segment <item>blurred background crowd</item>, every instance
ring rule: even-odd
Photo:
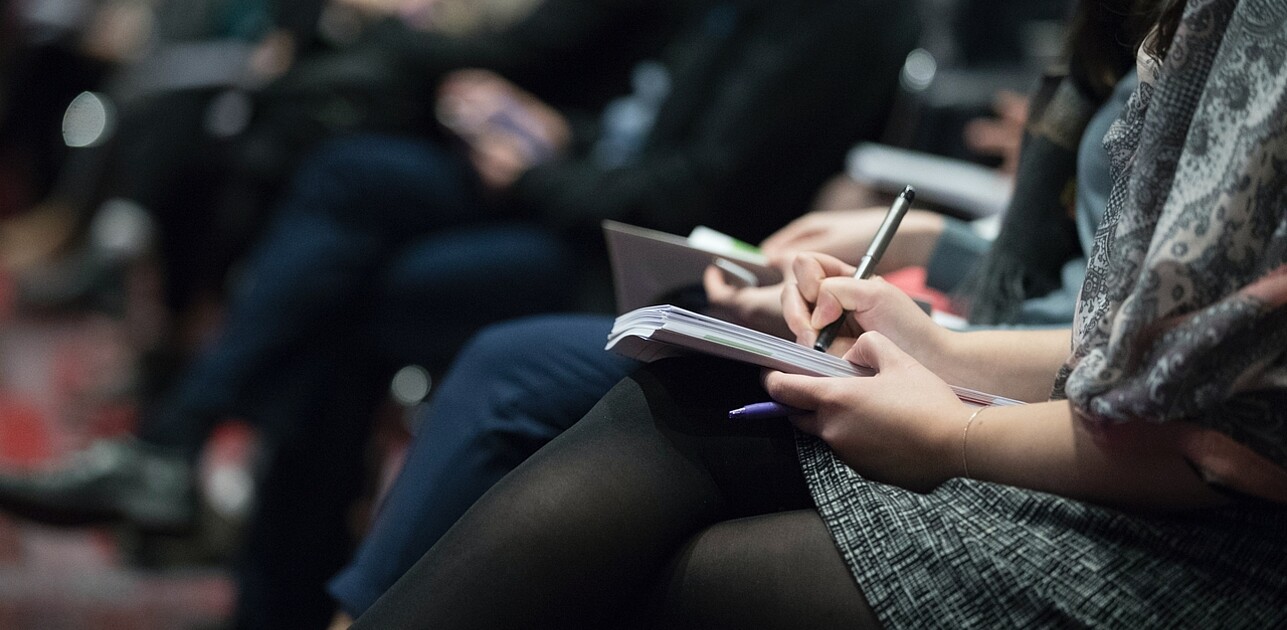
[[[875,11],[899,37],[876,40],[856,31],[847,43],[808,50],[817,71],[748,104],[711,90],[684,91],[685,70],[706,63],[703,87],[729,77],[730,93],[749,92],[780,58],[758,48],[735,61],[725,51],[762,32],[739,33],[728,11],[769,12],[810,2],[762,0],[685,3],[618,0],[0,0],[0,465],[9,471],[35,469],[84,449],[96,439],[137,431],[149,414],[203,414],[198,452],[202,500],[196,528],[179,534],[123,525],[86,529],[51,527],[0,515],[0,628],[143,628],[314,627],[329,615],[320,586],[334,561],[285,577],[255,562],[287,547],[272,542],[275,527],[306,543],[361,537],[373,503],[396,470],[415,416],[452,356],[474,327],[520,314],[556,310],[611,311],[611,289],[596,220],[616,218],[679,232],[696,220],[754,242],[807,210],[877,205],[895,184],[887,170],[901,158],[963,179],[923,198],[948,216],[984,221],[975,228],[986,234],[1007,202],[1032,88],[1046,68],[1059,62],[1072,2],[1065,0],[914,0],[909,17]],[[425,226],[391,211],[363,210],[361,219],[342,216],[341,227],[380,220],[391,234],[333,250],[412,248],[399,234],[434,230],[433,256],[406,256],[385,276],[376,322],[377,359],[326,356],[362,373],[363,383],[309,385],[373,391],[343,410],[373,417],[349,442],[362,446],[338,522],[343,535],[315,532],[264,516],[255,499],[300,489],[266,482],[291,459],[283,437],[267,435],[256,415],[272,416],[279,400],[253,405],[174,403],[197,386],[182,382],[199,353],[226,333],[232,296],[276,286],[257,266],[294,270],[289,247],[303,243],[299,258],[315,263],[324,225],[333,215],[308,213],[349,193],[378,205],[393,188],[414,212],[455,195],[487,209],[485,222],[466,219]],[[469,275],[504,275],[514,294],[505,304],[451,319],[441,302],[467,303]],[[399,167],[424,170],[427,189],[377,183],[356,191],[345,178],[364,169],[388,175],[393,154]],[[233,398],[300,388],[277,363],[266,363]],[[468,157],[470,191],[460,193],[434,175],[457,167],[404,138]],[[800,146],[768,137],[734,151],[734,138],[774,127],[772,117]],[[682,98],[703,102],[687,120],[668,119],[660,104]],[[249,315],[262,346],[243,351],[268,353],[281,336]],[[359,302],[367,298],[338,281],[312,289]],[[339,346],[353,342],[345,328],[331,322],[320,327]],[[791,119],[794,110],[826,112],[814,128]],[[667,158],[667,143],[698,154],[705,160]],[[523,253],[544,267],[517,270],[507,263]],[[747,170],[724,181],[712,174],[732,163]],[[668,216],[657,208],[690,206],[714,209]],[[423,343],[405,331],[418,325],[434,331]],[[787,147],[796,154],[756,155],[765,146]],[[584,164],[555,168],[568,155],[585,156]],[[784,183],[751,189],[779,170]],[[292,416],[328,413],[296,406]],[[310,475],[302,485],[331,483]],[[685,36],[696,21],[702,37]],[[340,562],[349,548],[334,542]]]

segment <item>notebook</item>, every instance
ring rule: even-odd
[[[704,270],[713,264],[725,270],[727,279],[749,286],[776,285],[782,278],[780,271],[770,265],[757,248],[705,227],[697,227],[687,238],[613,221],[604,221],[602,225],[611,263],[618,312],[622,313],[644,306],[673,302],[675,294],[690,288],[699,288]]]
[[[706,354],[774,369],[789,373],[816,376],[852,377],[874,375],[873,370],[777,337],[671,305],[656,305],[636,309],[618,316],[609,335],[606,348],[620,354],[646,362],[690,354]],[[953,390],[962,401],[977,405],[1009,405],[1024,404],[1019,401],[974,390],[953,386]]]

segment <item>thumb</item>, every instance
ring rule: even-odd
[[[915,359],[902,350],[891,340],[879,332],[869,331],[859,336],[855,343],[846,353],[843,358],[855,364],[870,367],[878,372],[915,363]]]

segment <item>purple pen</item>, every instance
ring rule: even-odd
[[[775,402],[762,402],[750,404],[740,408],[729,411],[728,415],[729,419],[750,420],[785,417],[785,416],[810,412]]]

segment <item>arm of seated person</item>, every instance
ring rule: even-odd
[[[1102,424],[1079,418],[1067,402],[1057,401],[1024,407],[994,408],[978,415],[971,426],[962,453],[972,476],[1112,505],[1164,509],[1200,507],[1228,502],[1232,495],[1225,490],[1287,504],[1287,472],[1225,435],[1187,422],[1153,423],[1141,420],[1120,424]]]
[[[856,209],[834,210],[815,210],[798,218],[765,239],[760,246],[765,255],[776,265],[785,267],[790,265],[795,256],[803,252],[816,252],[825,253],[850,263],[856,263],[865,252],[888,211],[887,206]],[[906,267],[926,265],[943,230],[946,219],[937,213],[923,210],[911,210],[905,216],[876,269],[876,273],[885,273]]]
[[[975,408],[959,401],[947,384],[880,333],[866,333],[852,347],[845,358],[876,368],[877,376],[853,378],[813,377],[767,372],[763,383],[774,400],[811,412],[790,416],[796,427],[825,441],[842,461],[867,478],[925,493],[953,477],[967,477],[1036,490],[1109,506],[1135,510],[1178,510],[1209,507],[1230,502],[1230,495],[1217,491],[1193,465],[1194,440],[1202,437],[1202,429],[1185,422],[1150,423],[1141,421],[1106,426],[1080,419],[1065,400],[1018,406]],[[1287,472],[1265,462],[1256,484],[1239,487],[1248,494],[1283,501],[1287,484]]]
[[[1217,491],[1193,468],[1187,443],[1200,429],[1188,423],[1172,422],[1158,424],[1141,421],[1115,425],[1101,425],[1079,418],[1065,400],[1018,407],[990,408],[977,416],[967,431],[955,431],[963,469],[968,461],[969,474],[976,478],[1038,490],[1116,507],[1169,510],[1213,506],[1228,502],[1230,497]]]

